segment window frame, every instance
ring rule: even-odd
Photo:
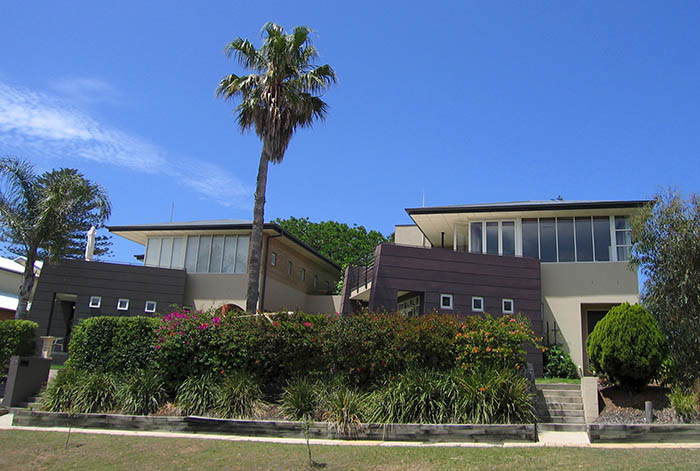
[[[469,253],[485,254],[489,254],[487,241],[488,237],[487,228],[487,223],[497,223],[497,252],[490,255],[496,255],[503,256],[503,223],[512,223],[513,237],[513,254],[506,254],[506,256],[518,256],[518,239],[520,235],[516,218],[508,218],[504,219],[494,219],[470,220],[466,226],[468,229],[467,238],[468,244],[467,249]],[[481,246],[477,252],[472,246],[472,224],[479,224],[481,228]]]
[[[117,302],[116,309],[119,311],[128,311],[130,302],[128,298],[119,298]],[[121,308],[122,301],[124,301],[126,306],[122,307]]]
[[[102,296],[91,296],[90,299],[89,304],[89,308],[96,309],[97,309],[101,307]],[[96,299],[96,305],[92,302]]]
[[[454,296],[453,294],[441,293],[440,296],[440,309],[451,310],[455,309],[454,308]],[[443,300],[445,299],[449,299],[449,306],[447,306],[443,305]]]
[[[511,298],[503,298],[502,301],[502,313],[505,314],[514,314],[515,310],[514,305],[514,300]],[[509,310],[506,309],[506,303],[507,303],[509,302],[511,306]]]
[[[471,308],[472,312],[484,312],[484,297],[480,296],[472,296],[471,301]],[[474,304],[476,300],[479,300],[481,304],[481,308],[475,308],[475,304]]]
[[[276,266],[276,260],[277,256],[276,252],[272,251],[270,255],[270,265],[272,266]]]
[[[145,302],[144,311],[144,312],[149,313],[155,313],[157,308],[157,303],[156,301],[148,300]],[[151,303],[153,304],[153,308],[149,310],[149,303]]]
[[[288,260],[287,269],[287,275],[292,275],[293,269],[293,262],[290,260]]]
[[[301,281],[305,281],[305,276],[306,272],[305,268],[301,268],[300,271],[300,275]]]

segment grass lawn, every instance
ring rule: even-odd
[[[79,434],[72,434],[68,449],[64,449],[66,433],[18,431],[0,431],[0,459],[3,471],[35,469],[129,470],[156,469],[179,470],[191,469],[222,470],[299,470],[309,468],[306,446],[172,438],[126,437]],[[700,457],[700,450],[678,449],[655,449],[616,450],[572,448],[404,448],[337,446],[312,446],[313,459],[327,470],[505,470],[541,470],[564,469],[587,470],[696,470]]]
[[[580,384],[581,380],[579,379],[557,378],[536,378],[535,381],[536,384],[548,384],[557,383],[576,384]]]

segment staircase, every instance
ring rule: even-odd
[[[582,398],[579,384],[551,383],[553,384],[536,384],[536,410],[538,417],[538,431],[565,431],[570,432],[586,430]]]

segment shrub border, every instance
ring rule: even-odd
[[[290,438],[305,438],[304,422],[276,421],[235,420],[192,416],[180,417],[139,416],[109,414],[75,414],[71,417],[68,413],[60,413],[26,410],[16,410],[13,419],[13,426],[52,427],[65,427],[128,430],[179,432],[190,433],[215,433],[244,436]],[[475,442],[536,441],[536,426],[532,424],[495,424],[491,425],[449,424],[363,424],[363,430],[352,437],[341,436],[330,429],[326,422],[312,422],[309,428],[309,437],[316,439],[347,439],[389,441],[436,442]]]

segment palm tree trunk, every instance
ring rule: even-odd
[[[246,300],[246,312],[251,313],[256,313],[259,294],[259,278],[261,266],[261,260],[263,236],[264,213],[265,197],[268,169],[269,161],[268,154],[265,143],[263,143],[263,150],[261,154],[258,172],[254,204],[254,211],[248,258],[248,282]]]
[[[27,318],[27,308],[31,295],[35,279],[34,266],[36,258],[36,249],[30,249],[27,253],[27,258],[23,275],[22,283],[20,286],[18,293],[19,297],[18,304],[15,315],[15,319],[22,320]]]

